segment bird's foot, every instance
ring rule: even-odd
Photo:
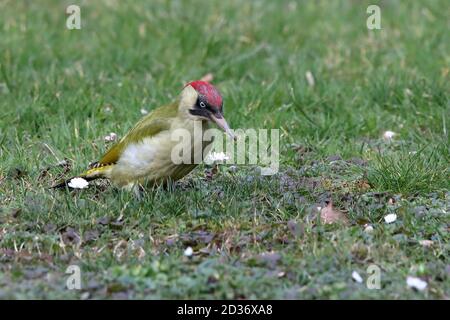
[[[126,191],[133,192],[134,196],[135,194],[136,199],[140,201],[143,198],[144,194],[144,187],[139,183],[130,183],[123,187]]]

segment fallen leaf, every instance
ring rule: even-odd
[[[205,74],[202,78],[201,76],[200,81],[211,82],[213,81],[214,77],[212,73],[209,73]]]
[[[366,191],[370,189],[371,187],[367,181],[363,180],[359,180],[358,182],[357,180],[356,187],[358,191]]]
[[[213,74],[212,73],[208,73],[206,74],[199,79],[199,81],[212,82],[214,78]],[[190,81],[184,83],[184,85],[186,85],[192,81],[194,80],[190,80]]]
[[[320,212],[320,216],[322,223],[326,224],[341,223],[346,224],[349,222],[348,219],[345,215],[345,214],[338,210],[333,208],[332,201],[330,201],[327,206],[321,209]]]

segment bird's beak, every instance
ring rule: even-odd
[[[234,140],[236,140],[236,137],[232,132],[227,122],[224,117],[220,113],[216,115],[217,114],[210,114],[211,120],[212,120],[225,132]]]

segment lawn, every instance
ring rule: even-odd
[[[190,5],[185,1],[81,1],[81,30],[67,30],[65,9],[72,1],[22,1],[4,0],[0,2],[0,298],[112,299],[116,298],[297,299],[449,299],[450,291],[449,231],[450,225],[449,76],[450,50],[448,1],[193,1]],[[184,83],[211,73],[224,98],[226,117],[232,128],[280,128],[280,171],[273,176],[261,176],[257,166],[202,165],[172,187],[146,190],[140,199],[130,192],[102,183],[85,190],[72,191],[48,189],[57,180],[80,172],[112,145],[103,138],[112,131],[122,137],[142,115],[141,109],[149,111],[176,98]],[[324,224],[319,211],[331,201],[346,219],[343,223]],[[368,30],[366,8],[374,2],[381,7],[381,30]],[[81,290],[68,290],[66,269],[73,264],[81,268]],[[371,266],[379,269],[380,289],[367,288]],[[418,277],[428,285],[422,291],[407,286],[407,277]],[[389,224],[383,218],[394,213],[398,219]],[[386,131],[396,132],[390,140],[384,137]]]

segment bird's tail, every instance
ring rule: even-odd
[[[109,174],[111,170],[114,165],[113,164],[109,165],[104,165],[100,166],[96,163],[88,170],[82,174],[75,176],[72,177],[68,179],[65,179],[52,186],[51,188],[64,188],[66,187],[71,188],[69,184],[72,179],[77,178],[81,178],[89,182],[90,181],[101,178],[109,178]]]

